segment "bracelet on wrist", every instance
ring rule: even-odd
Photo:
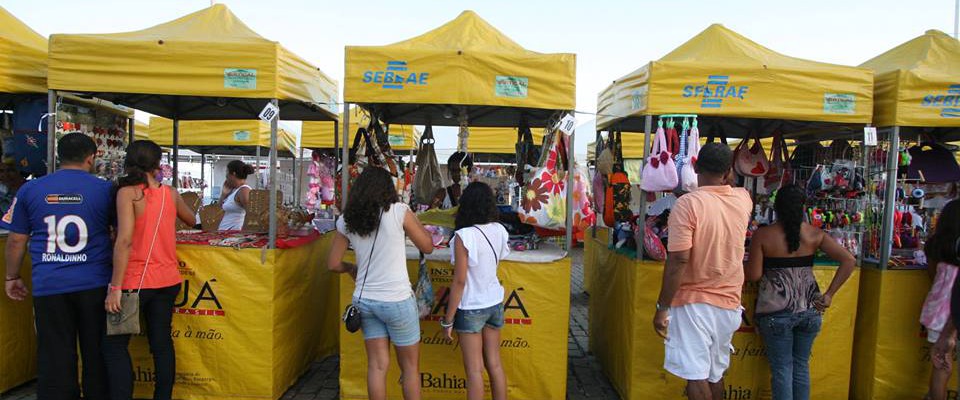
[[[10,277],[5,277],[5,281],[8,282],[22,279],[21,276],[17,275],[18,276]]]
[[[448,328],[453,327],[454,324],[452,322],[448,323],[447,323],[445,319],[440,319],[440,321],[439,321],[442,328]]]
[[[111,284],[108,285],[108,289],[110,292],[117,291],[121,291],[122,287],[111,283]]]

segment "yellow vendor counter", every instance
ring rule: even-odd
[[[34,324],[32,296],[20,302],[12,300],[4,293],[0,293],[0,394],[35,378],[37,372],[36,339]],[[28,278],[30,273],[30,260],[27,256],[20,271],[24,278]],[[0,236],[0,249],[5,249],[7,236],[4,234]],[[0,266],[6,267],[4,259],[0,256]]]
[[[932,366],[929,354],[930,345],[926,340],[927,333],[919,321],[922,305],[931,286],[931,280],[926,270],[880,270],[873,268],[863,268],[860,280],[859,309],[856,324],[856,344],[854,354],[852,381],[852,398],[863,399],[919,399],[924,397],[928,389],[929,378]],[[948,399],[957,399],[957,374],[953,373],[949,387]]]
[[[655,303],[660,290],[663,273],[663,262],[635,260],[608,249],[606,229],[598,228],[596,238],[589,234],[585,239],[584,264],[589,293],[590,347],[621,397],[627,400],[644,399],[684,399],[685,382],[663,370],[664,342],[653,330],[652,323]],[[811,361],[812,400],[848,399],[860,278],[858,269],[835,297],[830,311],[825,314],[822,330],[814,345]],[[744,286],[743,301],[746,311],[742,327],[734,336],[733,344],[736,349],[725,377],[725,399],[771,399],[769,370],[762,341],[755,329],[753,311],[757,294],[757,284],[751,283]],[[817,267],[814,272],[821,287],[827,287],[835,272],[835,267]],[[917,380],[915,374],[909,372],[907,379]],[[912,370],[897,368],[900,372]]]
[[[508,382],[508,398],[521,400],[563,399],[566,395],[567,365],[571,259],[560,248],[544,244],[540,249],[512,253],[500,263],[498,275],[505,289],[504,305],[506,322],[501,339],[501,355]],[[448,288],[453,276],[449,249],[438,249],[426,259],[437,300],[432,313],[421,321],[420,380],[423,399],[462,399],[466,397],[466,379],[460,349],[454,334],[454,342],[445,338],[437,320],[446,313]],[[339,325],[340,345],[340,387],[341,399],[367,399],[366,382],[366,356],[361,332],[351,334]],[[392,351],[391,367],[387,378],[388,398],[402,398],[401,386],[397,384],[400,374]],[[352,301],[354,281],[345,274],[340,277],[340,311]],[[416,279],[419,265],[417,250],[408,247],[408,268],[411,279]]]
[[[294,247],[276,249],[215,247],[207,245],[179,244],[177,248],[183,285],[175,305],[172,331],[177,357],[177,370],[174,397],[180,399],[278,399],[307,369],[310,363],[319,357],[337,353],[337,314],[338,278],[325,268],[325,258],[333,237],[328,234]],[[152,396],[154,373],[146,336],[141,334],[133,339],[130,349],[133,357],[135,380],[135,397],[148,398]]]

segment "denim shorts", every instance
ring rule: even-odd
[[[458,309],[455,315],[454,322],[454,330],[460,333],[480,333],[484,327],[489,327],[495,329],[501,329],[504,324],[504,311],[502,303],[487,308],[474,310],[468,310]]]
[[[412,296],[408,299],[396,302],[386,302],[367,299],[358,300],[354,297],[353,301],[361,311],[361,327],[365,340],[388,338],[397,346],[409,346],[420,342],[420,333],[419,314],[416,301]]]

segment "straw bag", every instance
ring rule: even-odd
[[[108,313],[107,318],[106,334],[109,336],[122,335],[132,335],[141,334],[139,304],[139,294],[142,288],[162,220],[163,214],[165,208],[166,198],[170,195],[167,191],[166,186],[161,186],[161,206],[157,222],[144,264],[139,285],[136,291],[121,293],[121,309],[119,313]]]
[[[766,175],[769,170],[769,162],[758,135],[752,137],[754,141],[752,146],[748,148],[746,147],[751,137],[744,138],[738,145],[735,151],[735,168],[736,172],[743,176],[750,177],[762,177]]]
[[[217,232],[224,215],[224,211],[221,205],[217,204],[210,204],[212,205],[203,206],[199,212],[202,230],[206,232]]]
[[[615,145],[612,136],[606,144],[598,134],[596,153],[597,155],[596,164],[596,168],[598,172],[604,175],[607,175],[613,172],[613,165],[617,159],[611,146]],[[611,132],[611,136],[616,133]]]
[[[677,187],[679,180],[677,173],[677,169],[672,155],[669,151],[664,129],[661,125],[657,130],[654,138],[651,154],[643,168],[642,173],[641,189],[648,192],[653,192],[670,191]]]
[[[698,177],[694,167],[700,150],[700,141],[699,130],[695,123],[690,131],[686,141],[686,151],[684,155],[680,160],[679,170],[680,168],[679,177],[681,190],[687,192],[691,192],[697,189],[698,185]]]
[[[190,209],[195,216],[200,207],[202,202],[198,193],[194,192],[186,192],[181,195],[181,197],[185,203]],[[180,231],[181,230],[194,229],[194,227],[188,225],[177,219],[176,226],[176,230]]]
[[[431,205],[438,192],[443,191],[439,165],[434,147],[435,140],[433,136],[432,127],[429,123],[425,128],[421,138],[420,147],[416,157],[416,171],[412,186],[413,199],[415,203],[423,205]]]

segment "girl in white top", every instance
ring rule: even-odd
[[[254,173],[254,167],[239,160],[232,160],[227,166],[228,173],[221,192],[220,201],[224,214],[219,226],[219,231],[232,230],[242,230],[251,187],[246,184],[246,180],[248,176]]]
[[[389,364],[389,343],[393,342],[400,368],[404,399],[420,399],[419,350],[420,334],[419,315],[406,265],[405,236],[409,237],[421,252],[428,254],[433,251],[433,243],[430,235],[405,203],[401,203],[389,173],[380,168],[368,167],[360,175],[351,188],[343,215],[337,222],[337,229],[328,258],[328,268],[333,272],[350,274],[357,282],[352,301],[360,309],[361,323],[368,361],[367,386],[369,399],[386,399],[386,381]],[[352,243],[358,264],[344,263],[343,258]]]
[[[448,307],[446,315],[440,322],[448,339],[452,340],[452,330],[458,331],[467,379],[467,397],[471,400],[484,399],[483,371],[485,367],[489,376],[492,399],[497,400],[506,399],[506,380],[500,358],[500,330],[504,324],[504,311],[503,307],[504,291],[497,276],[498,262],[509,254],[508,240],[509,236],[505,228],[498,222],[499,216],[493,191],[486,183],[474,182],[468,185],[461,195],[455,223],[457,230],[451,242],[454,250],[451,261],[454,265],[454,276],[450,288],[448,304],[458,307]]]

